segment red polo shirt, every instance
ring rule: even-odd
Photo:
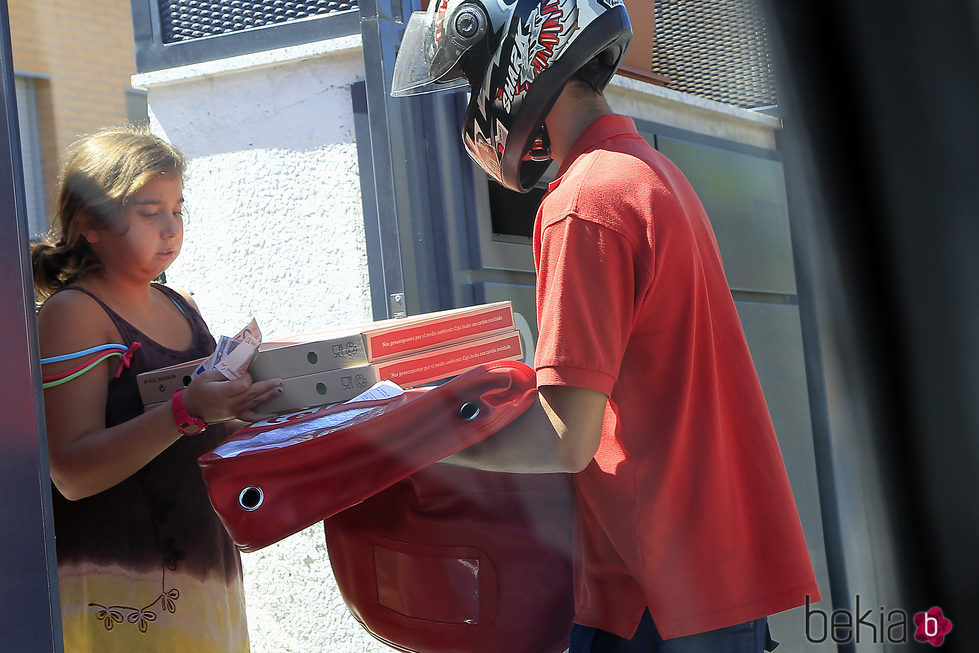
[[[600,118],[579,137],[542,204],[534,230],[539,334],[536,357],[539,385],[567,385],[595,389],[610,396],[600,446],[593,462],[575,477],[577,507],[575,577],[576,622],[631,638],[647,606],[663,638],[673,638],[744,622],[794,607],[819,596],[802,529],[771,421],[722,266],[715,237],[699,198],[677,168],[639,136],[631,118],[614,115]]]

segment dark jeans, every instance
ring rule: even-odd
[[[639,627],[631,640],[627,640],[602,630],[574,624],[572,629],[570,653],[761,653],[774,650],[779,644],[772,639],[766,618],[711,631],[663,641],[647,609],[642,617]]]

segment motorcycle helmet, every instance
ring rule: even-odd
[[[468,153],[494,180],[513,190],[526,193],[537,183],[552,161],[544,120],[566,83],[573,77],[581,78],[599,91],[605,87],[620,64],[632,38],[631,25],[622,0],[432,0],[426,12],[415,12],[409,18],[395,64],[391,94],[396,97],[470,86],[470,97],[461,134]]]

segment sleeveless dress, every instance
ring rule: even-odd
[[[110,489],[77,501],[68,501],[53,487],[54,514],[65,653],[211,653],[236,653],[249,651],[240,557],[211,506],[196,458],[217,446],[227,433],[223,423],[209,426],[200,436],[182,437],[136,473]],[[135,375],[157,368],[209,355],[216,344],[200,315],[180,295],[167,287],[153,284],[176,304],[193,328],[192,346],[182,351],[170,349],[148,338],[88,291],[75,285],[64,288],[88,294],[104,308],[122,337],[122,344],[141,343],[128,367],[109,382],[106,416],[107,427],[125,422],[143,412]]]

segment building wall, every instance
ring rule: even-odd
[[[127,120],[126,90],[130,88],[129,80],[135,69],[133,34],[129,0],[88,0],[81,2],[66,0],[8,0],[13,60],[16,72],[37,75],[36,85],[43,174],[48,216],[57,193],[57,180],[66,147],[79,136],[106,125]]]
[[[152,129],[179,147],[188,158],[185,243],[181,255],[168,272],[168,282],[191,291],[213,333],[232,335],[254,315],[267,338],[371,320],[364,226],[350,84],[365,77],[359,36],[134,76],[133,85],[147,89]],[[248,619],[253,651],[263,653],[327,651],[331,653],[381,653],[392,650],[373,639],[350,615],[333,580],[321,523],[259,551],[243,554]]]

